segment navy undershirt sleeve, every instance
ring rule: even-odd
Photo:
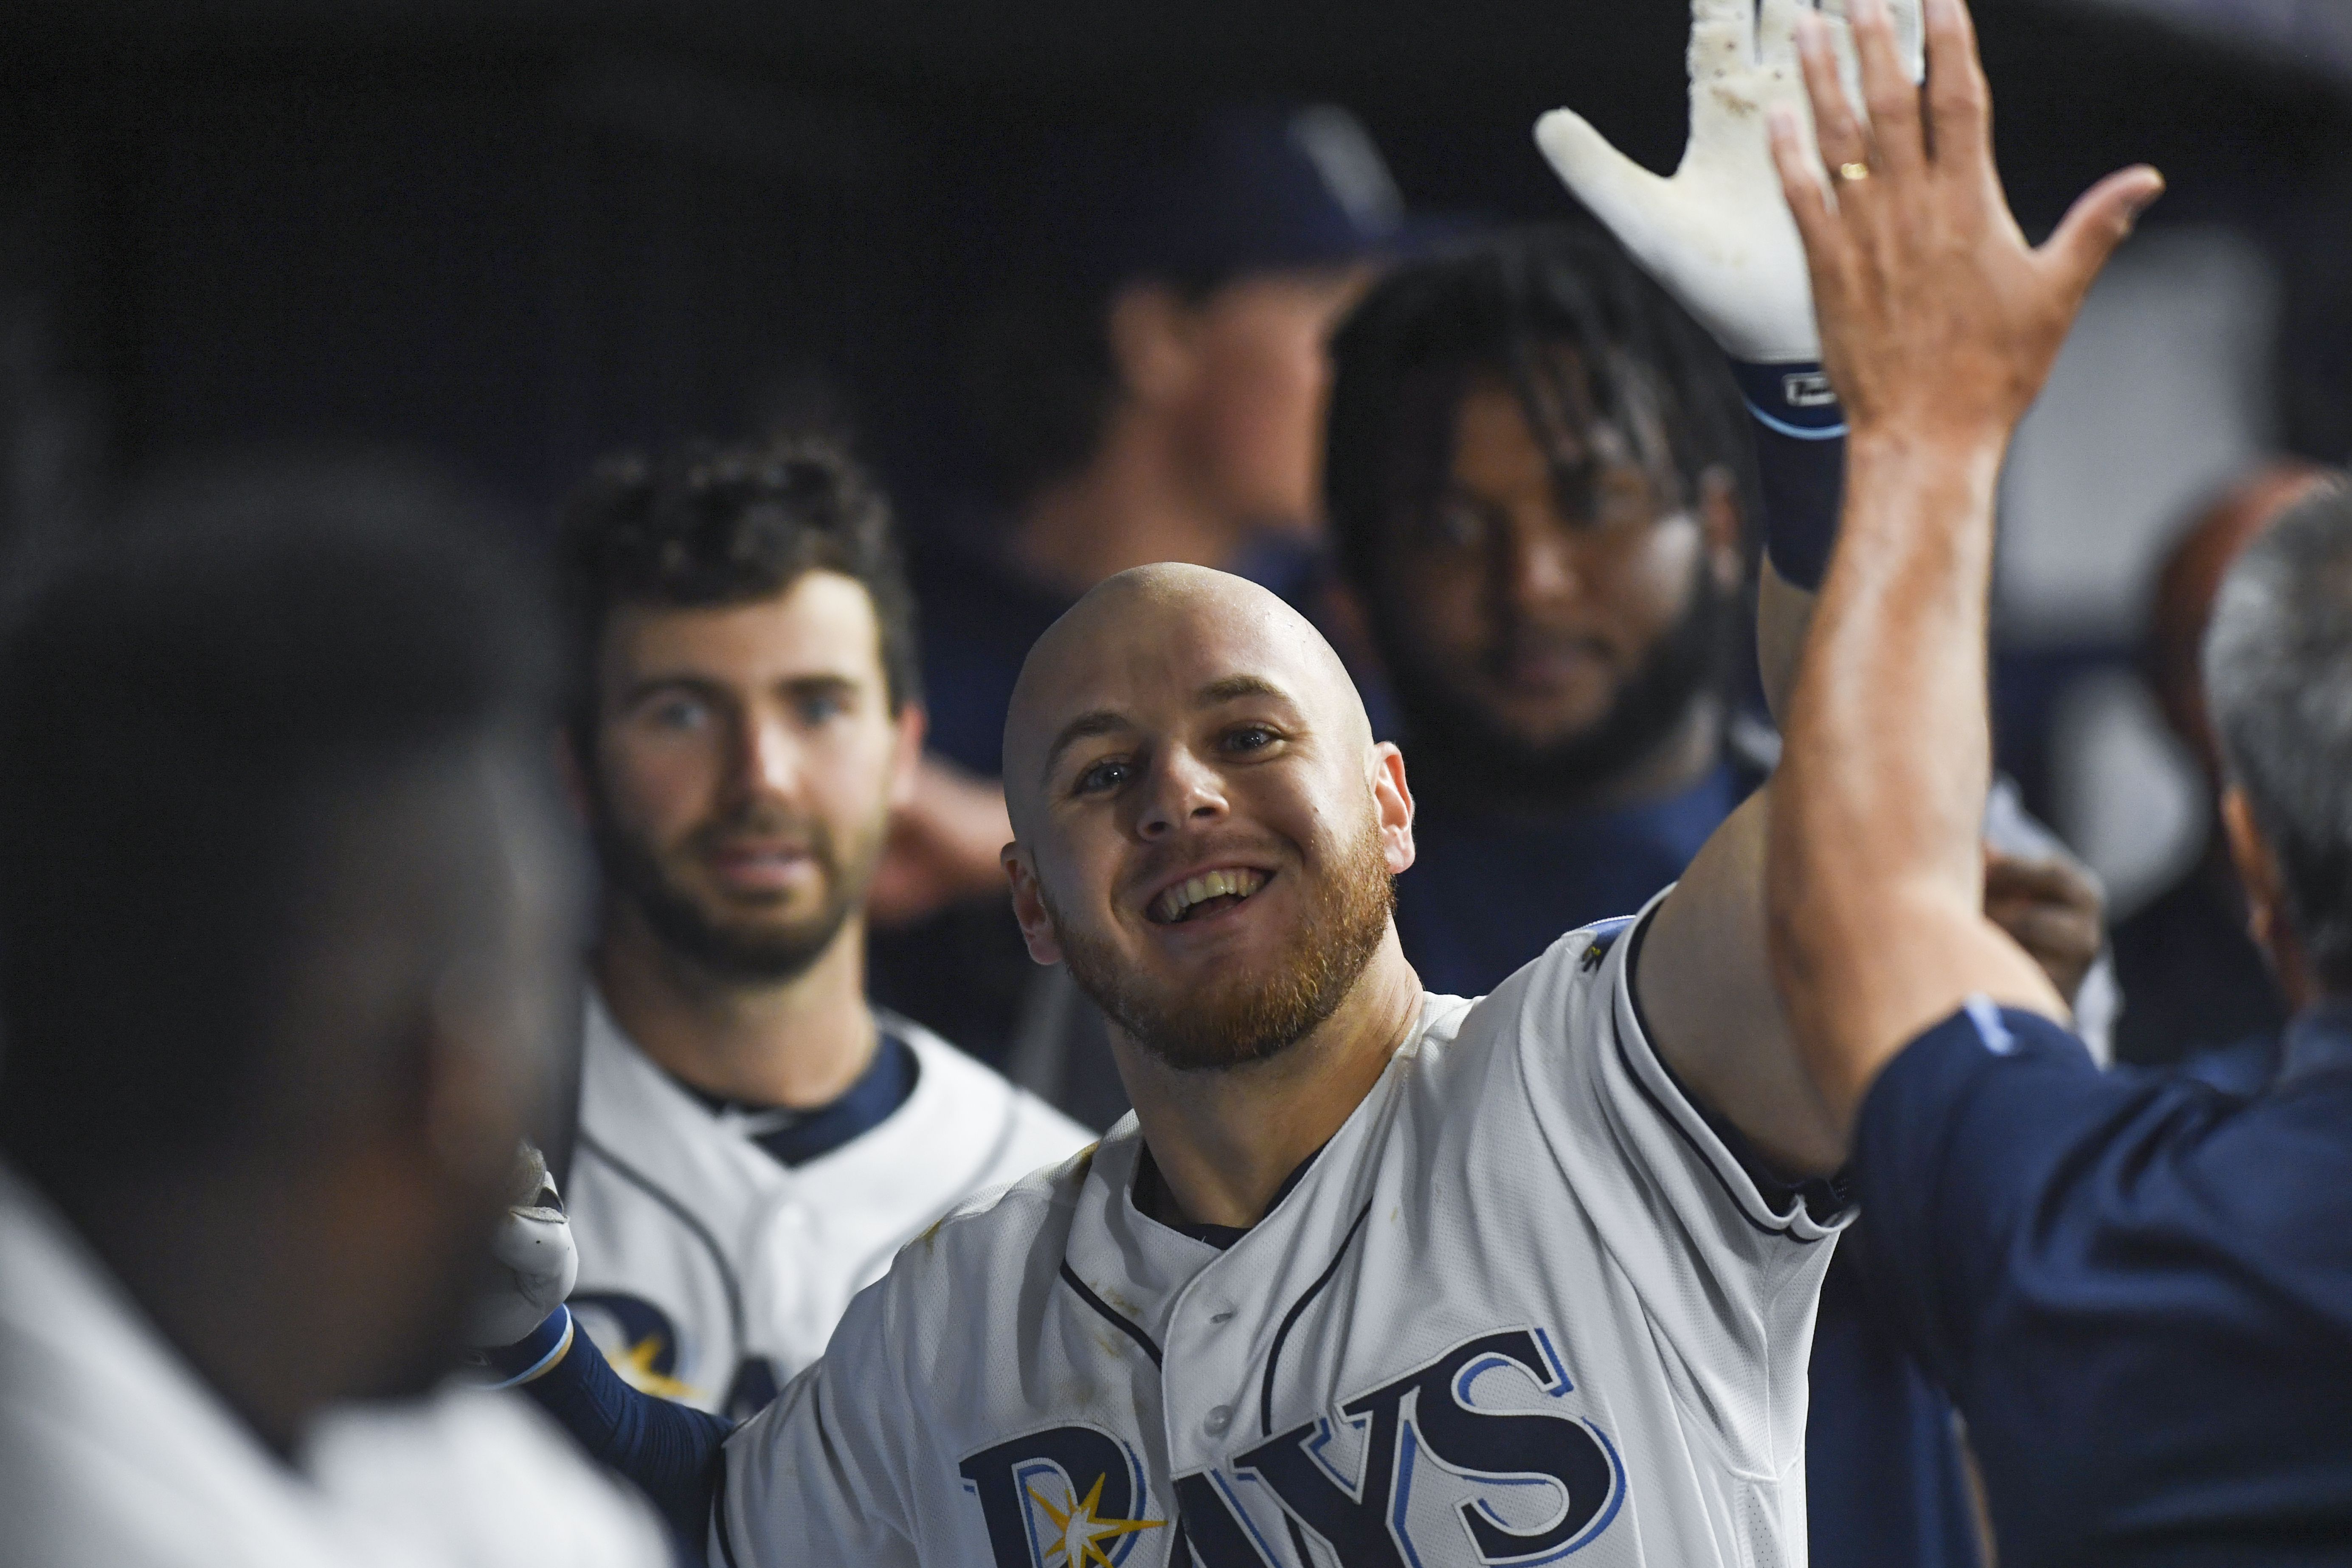
[[[1974,1000],[1908,1045],[1878,1076],[1858,1117],[1851,1167],[1857,1198],[1871,1220],[1875,1281],[1921,1363],[1948,1390],[1967,1388],[1975,1348],[2000,1293],[2015,1284],[2012,1251],[2019,1227],[2068,1175],[2068,1162],[2101,1149],[2115,1121],[2128,1116],[2134,1097],[2127,1084],[2098,1073],[2078,1037],[2045,1016]]]
[[[722,1446],[735,1426],[723,1418],[636,1391],[622,1380],[575,1320],[569,1350],[543,1373],[520,1386],[563,1426],[592,1457],[637,1485],[684,1542],[698,1547],[707,1538],[723,1463]],[[493,1364],[511,1352],[492,1352]]]
[[[1843,409],[1817,363],[1752,364],[1734,362],[1731,368],[1749,413],[1757,454],[1767,553],[1776,572],[1793,586],[1816,592],[1823,581],[1835,538],[1843,494],[1846,428]]]

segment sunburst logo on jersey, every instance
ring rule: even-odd
[[[639,1392],[675,1401],[699,1404],[704,1394],[676,1376],[680,1336],[668,1313],[646,1300],[622,1292],[575,1290],[568,1304],[580,1326],[593,1335],[607,1362],[626,1384]]]
[[[639,1392],[673,1401],[694,1402],[702,1396],[698,1389],[660,1371],[656,1364],[667,1346],[660,1335],[647,1335],[607,1354],[607,1360],[625,1381]]]
[[[1165,1524],[1166,1521],[1105,1519],[1095,1514],[1108,1477],[1099,1475],[1083,1500],[1075,1500],[1074,1489],[1066,1490],[1066,1506],[1058,1508],[1033,1487],[1027,1493],[1045,1511],[1060,1535],[1045,1556],[1047,1563],[1062,1563],[1071,1568],[1090,1564],[1097,1568],[1115,1568],[1113,1558],[1104,1552],[1103,1544]]]

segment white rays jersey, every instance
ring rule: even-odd
[[[1140,1215],[1130,1198],[1140,1147],[1131,1116],[1092,1152],[960,1212],[912,1245],[847,1313],[824,1358],[728,1442],[709,1558],[738,1568],[835,1563],[975,1568],[1417,1568],[1556,1563],[1662,1568],[1800,1568],[1808,1560],[1803,1489],[1807,1365],[1817,1293],[1843,1214],[1769,1201],[1650,1050],[1630,994],[1622,921],[1570,934],[1482,1001],[1427,995],[1417,1027],[1362,1104],[1261,1222],[1224,1251]]]
[[[740,1114],[713,1110],[655,1066],[623,1033],[593,991],[587,1003],[579,1138],[564,1193],[581,1267],[571,1307],[624,1377],[642,1390],[742,1418],[762,1407],[789,1376],[817,1358],[853,1295],[879,1278],[905,1242],[962,1201],[1066,1158],[1093,1135],[916,1024],[877,1011],[877,1026],[909,1047],[917,1068],[912,1094],[882,1121],[833,1151],[790,1168],[759,1145]]]
[[[319,1419],[293,1464],[275,1456],[204,1382],[43,1200],[0,1167],[0,1564],[9,1568],[663,1568],[672,1561],[667,1531],[642,1500],[612,1485],[539,1410],[517,1394],[452,1391],[400,1405],[344,1408]]]

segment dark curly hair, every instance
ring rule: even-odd
[[[853,578],[866,587],[877,614],[888,704],[893,714],[921,698],[914,608],[887,500],[835,438],[804,432],[743,447],[693,442],[654,458],[626,452],[603,460],[569,502],[563,515],[561,582],[572,649],[572,721],[575,736],[585,739],[593,724],[595,672],[606,623],[618,606],[708,607],[738,605],[778,595],[810,571],[830,571]]]
[[[1595,413],[1624,428],[1641,460],[1691,497],[1705,468],[1721,464],[1747,487],[1753,468],[1734,386],[1719,350],[1609,237],[1596,230],[1556,225],[1500,234],[1395,269],[1361,301],[1336,335],[1325,466],[1327,510],[1341,571],[1358,587],[1377,593],[1381,563],[1400,523],[1433,508],[1449,473],[1455,415],[1467,386],[1481,376],[1499,376],[1512,387],[1543,444],[1558,455],[1570,446],[1561,422],[1584,401],[1559,384],[1567,373],[1551,349],[1570,349]]]

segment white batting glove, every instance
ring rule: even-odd
[[[578,1276],[577,1254],[559,1194],[540,1152],[526,1142],[520,1146],[509,1208],[494,1238],[492,1250],[499,1266],[497,1285],[488,1296],[476,1303],[467,1321],[467,1340],[478,1347],[495,1348],[514,1344],[530,1335],[568,1296]]]
[[[1792,106],[1811,142],[1810,108],[1795,50],[1794,18],[1811,0],[1694,0],[1687,57],[1690,117],[1686,152],[1672,178],[1661,178],[1621,154],[1582,117],[1564,108],[1542,116],[1534,132],[1539,148],[1570,191],[1736,361],[1769,365],[1819,361],[1820,350],[1805,257],[1770,154],[1766,117],[1773,106]],[[1847,0],[1821,0],[1850,98],[1862,113],[1856,61],[1844,16]],[[1915,82],[1924,72],[1919,0],[1886,0]]]

